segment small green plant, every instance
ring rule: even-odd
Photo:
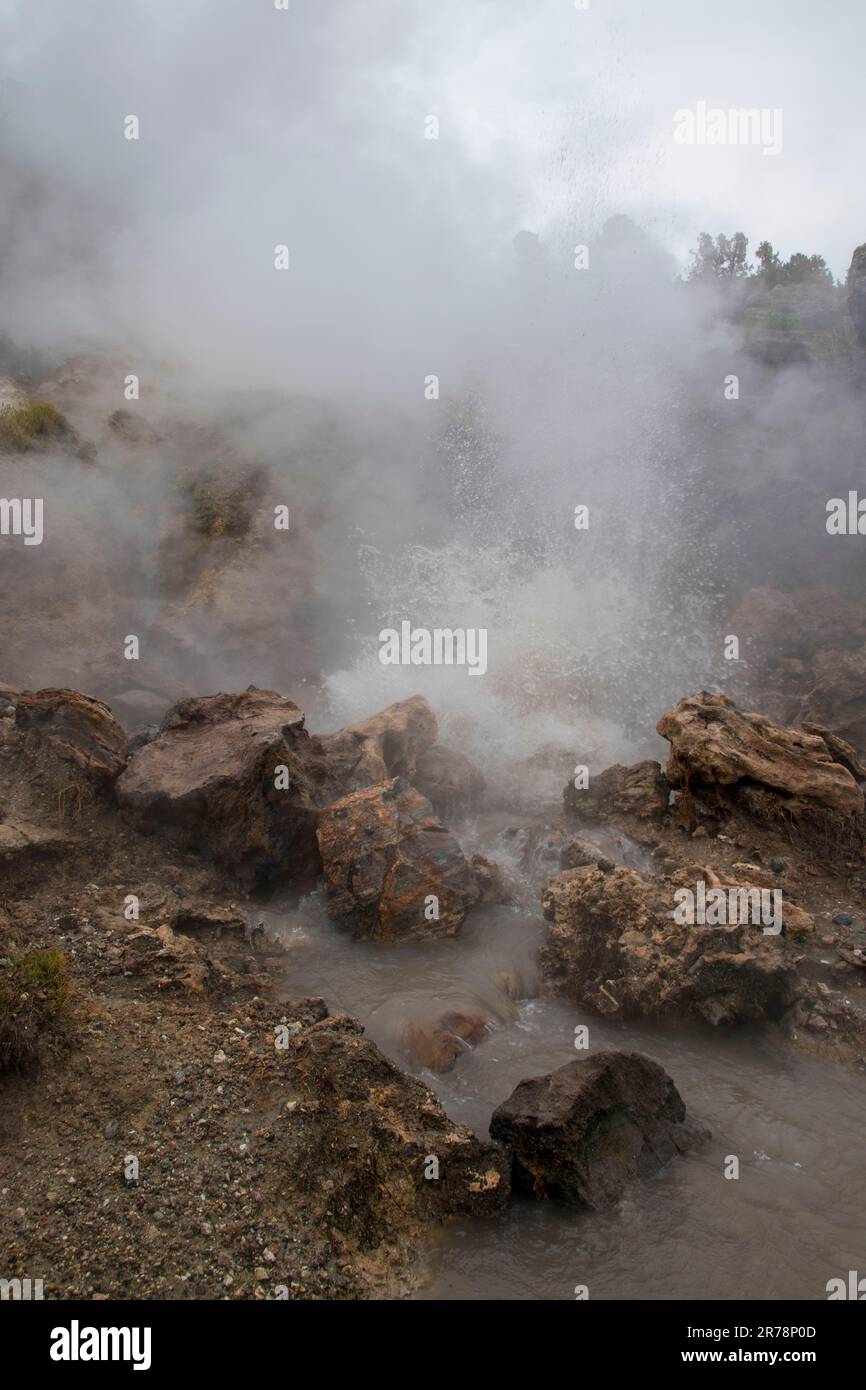
[[[70,433],[64,415],[53,405],[45,401],[34,400],[18,407],[7,405],[0,408],[0,449],[24,452]]]
[[[26,1072],[34,1068],[39,1059],[41,1039],[47,1028],[62,1011],[68,1002],[70,991],[68,963],[64,953],[55,949],[36,949],[11,955],[4,965],[0,965],[0,1074],[9,1071]]]
[[[189,492],[192,503],[192,525],[198,533],[213,539],[224,536],[240,536],[245,534],[249,528],[251,516],[248,492],[240,487],[230,488],[217,481],[201,480],[191,485]]]

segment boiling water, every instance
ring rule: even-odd
[[[713,1139],[704,1150],[672,1162],[656,1179],[636,1185],[615,1209],[602,1213],[579,1212],[518,1197],[498,1218],[458,1222],[440,1233],[422,1279],[422,1299],[572,1299],[577,1285],[587,1285],[591,1298],[825,1299],[827,1279],[866,1268],[866,1100],[862,1075],[800,1055],[756,1032],[714,1032],[689,1026],[619,1025],[551,999],[537,997],[536,954],[544,926],[538,910],[538,883],[557,868],[543,832],[526,866],[527,819],[508,827],[491,818],[458,829],[466,850],[483,847],[508,869],[518,895],[514,905],[476,909],[455,939],[386,945],[354,941],[329,920],[319,893],[290,910],[272,904],[262,918],[288,949],[283,982],[287,998],[320,993],[333,1011],[357,1016],[371,1038],[405,1070],[413,1070],[401,1039],[405,1024],[453,1007],[478,1008],[491,1022],[490,1034],[444,1075],[414,1069],[438,1094],[451,1117],[485,1136],[492,1112],[522,1078],[549,1072],[573,1059],[575,1026],[589,1025],[591,1048],[637,1049],[660,1063],[672,1076],[692,1116],[709,1123]],[[619,861],[646,868],[642,850],[610,832],[596,841]],[[739,1157],[740,1179],[725,1179],[725,1159]]]

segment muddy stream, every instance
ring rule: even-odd
[[[519,898],[509,906],[483,907],[470,914],[457,938],[387,946],[353,940],[330,921],[318,892],[291,909],[274,902],[256,916],[288,949],[282,984],[287,998],[321,994],[332,1011],[355,1015],[386,1054],[435,1090],[451,1117],[485,1136],[492,1112],[522,1078],[547,1072],[575,1058],[575,1027],[588,1024],[590,1048],[638,1049],[669,1071],[692,1114],[712,1127],[712,1141],[703,1151],[674,1161],[654,1180],[634,1187],[614,1211],[585,1213],[519,1198],[497,1219],[458,1222],[441,1232],[417,1296],[423,1299],[574,1299],[577,1285],[586,1285],[591,1299],[823,1299],[828,1279],[852,1269],[866,1272],[866,1134],[862,1077],[845,1067],[811,1059],[756,1031],[713,1031],[685,1025],[619,1024],[540,995],[535,956],[545,927],[539,908],[541,883],[559,868],[543,834],[527,856],[526,839],[544,821],[491,816],[452,826],[467,853],[478,850],[498,860]],[[443,1075],[412,1067],[401,1036],[407,1022],[449,1007],[480,1009],[491,1022],[490,1034]],[[642,850],[617,834],[604,832],[588,837],[619,862],[645,869],[651,864]],[[740,1177],[725,1179],[725,1159],[739,1157]]]

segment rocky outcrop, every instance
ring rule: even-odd
[[[576,788],[573,780],[566,785],[564,792],[564,804],[567,811],[597,819],[603,819],[612,815],[632,817],[648,821],[659,821],[667,812],[670,790],[659,763],[652,760],[646,760],[630,766],[616,764],[590,779],[588,788]]]
[[[435,815],[430,803],[400,777],[342,798],[322,812],[317,833],[325,877],[325,891],[330,912],[357,935],[383,942],[414,935],[453,935],[461,925],[466,912],[479,898],[479,889],[458,843]]]
[[[563,872],[549,882],[543,894],[543,913],[551,924],[539,958],[553,990],[610,1016],[697,1017],[713,1024],[780,1019],[800,995],[784,919],[781,934],[767,935],[760,924],[692,925],[674,920],[677,887],[695,887],[698,878],[710,887],[749,888],[749,883],[723,883],[711,870],[692,867],[674,878],[650,879],[631,869],[580,868]],[[802,928],[802,917],[796,915],[796,929]]]
[[[117,783],[117,799],[139,829],[164,831],[179,844],[218,861],[246,889],[271,887],[290,880],[311,881],[322,869],[315,831],[320,811],[350,792],[388,781],[398,769],[414,775],[417,757],[436,739],[436,719],[421,696],[395,704],[372,718],[323,738],[311,737],[304,727],[304,712],[286,695],[250,686],[245,692],[179,700],[150,737],[146,733],[133,741],[131,756]],[[124,767],[127,739],[106,705],[70,690],[17,694],[10,688],[18,728],[36,730],[57,752],[110,783]]]
[[[685,1124],[686,1108],[672,1080],[659,1065],[641,1054],[611,1051],[576,1059],[550,1074],[522,1081],[491,1118],[490,1133],[513,1154],[512,1182],[515,1190],[600,1210],[618,1201],[633,1180],[652,1176],[674,1156],[696,1146],[707,1134],[701,1127]]]
[[[834,761],[822,738],[779,725],[762,716],[740,712],[732,700],[721,694],[701,693],[682,700],[659,720],[657,730],[672,745],[666,773],[668,780],[675,789],[700,783],[706,786],[730,787],[743,783],[759,784],[779,793],[792,806],[820,806],[843,815],[859,814],[863,809],[863,792],[849,771]]]
[[[313,746],[304,728],[304,713],[290,700],[276,692],[251,687],[241,694],[224,694],[182,701],[170,710],[156,736],[135,751],[117,786],[118,799],[141,828],[169,828],[184,844],[220,861],[246,886],[261,886],[315,875],[319,865],[315,834],[317,794],[328,778],[328,763]]]
[[[781,725],[763,716],[741,712],[726,695],[704,692],[682,700],[659,720],[657,731],[672,744],[666,774],[671,786],[680,790],[688,805],[701,803],[712,812],[738,807],[767,821],[785,822],[843,854],[862,847],[864,836],[864,793],[850,769],[837,760],[823,735]]]

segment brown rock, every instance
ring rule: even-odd
[[[795,966],[784,935],[764,935],[761,926],[749,924],[714,926],[680,924],[673,920],[675,880],[651,879],[624,867],[606,873],[597,867],[565,871],[549,882],[543,893],[543,911],[551,926],[541,951],[541,967],[557,992],[606,1014],[622,1017],[695,1015],[713,1024],[779,1018],[796,1000],[799,990]],[[694,877],[685,869],[677,878],[689,877],[694,889],[696,876],[703,875],[708,886],[725,886],[711,871],[697,869]]]
[[[461,814],[477,805],[483,792],[485,784],[483,775],[465,755],[437,745],[424,751],[417,758],[415,774],[410,779],[417,790],[431,802],[437,814],[447,817]]]
[[[783,931],[786,936],[793,941],[808,941],[815,929],[814,918],[806,911],[785,898],[782,906]]]
[[[856,749],[846,739],[818,724],[803,722],[800,726],[807,733],[821,738],[835,761],[847,769],[858,782],[866,781],[866,768],[860,759]]]
[[[660,820],[667,812],[670,790],[659,764],[651,759],[629,766],[616,764],[591,779],[587,789],[575,789],[573,780],[566,785],[563,796],[566,810],[596,818],[604,818],[611,815],[633,816],[643,820]]]
[[[289,1057],[296,1079],[301,1078],[306,1107],[323,1096],[334,1098],[307,1127],[322,1130],[318,1152],[308,1150],[306,1158],[312,1183],[330,1179],[333,1190],[329,1208],[340,1211],[365,1240],[365,1249],[387,1213],[402,1237],[415,1234],[422,1220],[441,1220],[453,1213],[484,1215],[500,1211],[510,1196],[510,1159],[498,1144],[479,1140],[470,1130],[449,1120],[436,1096],[418,1080],[406,1075],[384,1057],[353,1020],[326,1020],[292,1039]],[[431,1158],[437,1160],[439,1174],[434,1179],[429,1171]],[[347,1147],[347,1134],[356,1142]]]
[[[501,868],[494,861],[483,855],[477,853],[472,855],[469,865],[480,895],[480,902],[485,903],[502,904],[510,901],[511,896],[505,884]]]
[[[22,733],[36,736],[64,761],[71,764],[96,786],[106,788],[112,785],[124,766],[127,744],[126,735],[108,706],[94,697],[69,689],[44,689],[36,692],[28,691],[18,692],[15,698],[15,725]]]
[[[427,701],[419,695],[391,705],[370,718],[348,726],[331,735],[320,737],[319,742],[327,757],[332,779],[341,796],[400,775],[413,782],[419,758],[435,743],[438,729],[436,718]]]
[[[657,1063],[638,1053],[609,1051],[574,1060],[550,1074],[522,1081],[493,1115],[489,1132],[513,1154],[512,1182],[515,1189],[576,1205],[602,1209],[616,1202],[633,1180],[653,1175],[673,1157],[707,1138],[704,1128],[685,1124],[686,1108],[672,1080]]]
[[[660,719],[657,729],[672,745],[666,773],[670,785],[683,790],[676,815],[686,820],[686,829],[701,810],[724,814],[738,809],[766,824],[782,824],[836,857],[862,851],[866,829],[863,790],[847,766],[836,760],[823,736],[784,726],[762,716],[741,712],[727,696],[704,692],[683,700]]]
[[[337,800],[321,814],[318,832],[329,909],[337,919],[351,926],[356,935],[386,941],[409,935],[453,935],[461,925],[467,909],[478,900],[479,891],[457,841],[435,816],[429,802],[399,778]],[[425,916],[429,896],[438,899],[438,919]]]
[[[246,885],[273,883],[316,874],[319,865],[315,837],[317,790],[327,780],[328,766],[304,731],[304,712],[282,694],[251,687],[241,694],[224,694],[182,701],[170,710],[155,738],[136,749],[117,787],[118,798],[139,824],[153,828],[169,826],[186,845],[219,859]],[[288,769],[288,788],[276,788],[277,768]]]
[[[560,854],[560,869],[567,869],[585,867],[597,863],[604,856],[598,848],[587,841],[579,838],[574,838],[564,845]]]

